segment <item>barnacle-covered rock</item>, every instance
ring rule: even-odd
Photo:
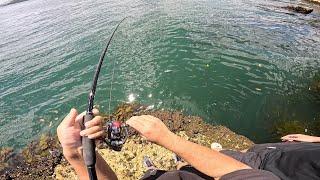
[[[282,8],[293,12],[305,14],[310,14],[313,10],[314,9],[302,6],[286,6]]]
[[[4,166],[0,172],[0,179],[53,179],[54,169],[57,165],[61,163],[62,155],[62,151],[56,136],[45,134],[40,137],[39,139],[32,142],[25,148],[18,153],[10,150],[2,151],[5,156],[1,164]]]
[[[0,151],[0,157],[1,161],[0,168],[0,179],[8,179],[12,178],[19,179],[78,179],[74,170],[62,156],[62,150],[56,136],[48,135],[42,135],[39,139],[32,142],[20,152],[15,152],[11,149],[2,148]],[[236,134],[229,129],[223,126],[215,126],[205,123],[200,117],[194,116],[184,116],[181,112],[161,111],[151,111],[144,106],[137,104],[122,104],[112,115],[105,115],[105,120],[114,119],[112,120],[124,121],[135,115],[148,114],[159,118],[168,126],[171,131],[184,138],[190,141],[209,147],[212,142],[217,142],[222,144],[223,148],[238,150],[246,149],[252,146],[253,142],[243,136]],[[144,156],[148,156],[159,169],[170,170],[174,170],[176,166],[172,158],[173,154],[168,150],[162,147],[147,141],[141,137],[132,129],[130,129],[130,136],[120,152],[113,151],[106,146],[102,146],[98,151],[116,173],[119,179],[138,179],[143,175],[146,170],[142,162]]]
[[[223,126],[215,126],[205,123],[200,117],[194,116],[184,116],[181,112],[161,111],[146,111],[146,107],[135,104],[136,105],[123,104],[116,110],[116,114],[113,115],[115,120],[122,120],[130,118],[133,115],[148,114],[157,117],[163,121],[171,131],[184,138],[190,141],[209,147],[211,143],[216,142],[220,143],[224,148],[228,149],[241,150],[246,149],[252,146],[253,142],[243,136],[236,134],[229,129]],[[117,175],[119,179],[140,179],[147,169],[143,165],[143,157],[148,156],[157,168],[165,170],[172,170],[176,169],[176,165],[173,160],[173,153],[162,147],[149,142],[142,138],[135,132],[131,128],[130,136],[120,152],[114,151],[106,147],[99,149],[99,152]],[[69,172],[72,170],[71,165],[59,165],[55,170],[55,172],[57,179],[76,179],[76,175],[74,171]]]

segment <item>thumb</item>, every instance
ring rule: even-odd
[[[61,123],[62,124],[66,126],[73,126],[75,122],[76,116],[77,118],[78,113],[76,109],[72,108],[69,113],[64,119]]]

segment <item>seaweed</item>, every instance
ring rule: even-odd
[[[61,163],[62,157],[62,151],[58,141],[57,137],[49,134],[44,134],[38,139],[33,141],[26,147],[19,152],[15,152],[10,148],[3,148],[0,150],[1,160],[1,164],[0,179],[13,179],[17,178],[22,179],[53,179],[54,169],[57,165]]]
[[[2,148],[0,151],[1,164],[0,165],[0,179],[76,179],[75,172],[63,157],[62,150],[56,135],[45,134],[33,141],[26,147],[19,152],[15,152],[12,148]],[[224,148],[238,150],[246,149],[252,146],[253,142],[241,135],[236,134],[229,129],[223,126],[215,126],[205,123],[200,117],[194,116],[187,116],[178,111],[171,111],[159,110],[151,111],[145,106],[138,104],[120,104],[111,115],[101,113],[106,121],[113,120],[125,121],[132,116],[144,114],[152,115],[162,120],[169,128],[173,132],[189,140],[203,145],[209,147],[212,142],[219,142]],[[141,157],[149,153],[154,158],[154,162],[160,167],[171,169],[175,166],[172,160],[172,154],[167,150],[161,147],[151,143],[140,137],[137,134],[132,128],[130,131],[128,141],[121,152],[115,152],[106,147],[100,146],[99,151],[114,170],[118,173],[119,177],[125,177],[133,180],[143,174],[143,166],[138,166],[137,164],[141,165]]]

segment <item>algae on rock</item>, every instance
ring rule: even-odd
[[[123,121],[127,119],[133,115],[146,114],[152,115],[162,120],[172,132],[190,141],[209,147],[212,142],[218,142],[226,149],[240,150],[247,149],[253,145],[253,142],[243,136],[236,134],[229,129],[223,126],[215,126],[205,123],[200,117],[192,116],[184,116],[181,112],[161,111],[146,111],[146,108],[137,104],[133,105],[123,104],[117,109],[115,114],[111,115],[111,119]],[[129,180],[134,179],[140,179],[146,170],[142,162],[144,156],[149,156],[157,168],[165,170],[172,170],[176,169],[173,159],[173,153],[162,147],[149,142],[142,138],[132,129],[130,129],[130,136],[120,152],[114,151],[106,147],[99,149],[99,152],[106,161],[115,172],[119,179]],[[70,165],[58,165],[55,170],[56,179],[76,179],[76,175]]]
[[[16,178],[23,179],[77,179],[76,173],[62,155],[62,150],[56,136],[46,135],[42,135],[39,139],[32,142],[19,153],[15,153],[12,149],[2,149],[0,152],[0,157],[2,161],[0,164],[0,179]],[[155,116],[162,120],[168,127],[171,131],[184,138],[190,141],[209,147],[212,142],[217,142],[227,149],[241,150],[246,149],[252,146],[253,142],[243,136],[236,134],[229,129],[223,126],[215,126],[205,123],[200,117],[194,116],[184,116],[181,112],[161,111],[148,111],[146,107],[137,104],[131,105],[127,104],[123,104],[111,115],[106,115],[104,119],[107,121],[110,119],[124,121],[134,115],[147,114]],[[103,148],[98,150],[99,152],[117,174],[120,179],[137,179],[141,177],[146,170],[143,166],[142,161],[144,156],[149,156],[150,158],[158,168],[166,170],[172,170],[176,168],[172,157],[173,153],[164,148],[149,142],[142,138],[131,128],[129,131],[130,136],[120,152],[114,151],[105,146],[98,146]]]

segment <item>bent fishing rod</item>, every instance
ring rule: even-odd
[[[86,111],[86,115],[84,117],[82,126],[83,130],[85,128],[84,124],[94,118],[93,111],[94,103],[94,99],[96,91],[97,83],[102,65],[109,46],[114,35],[120,25],[127,17],[124,17],[118,24],[114,30],[107,43],[107,44],[100,57],[98,65],[95,72],[91,89],[88,99],[88,106]],[[87,167],[88,173],[90,180],[97,180],[97,176],[95,168],[96,160],[95,145],[95,141],[94,139],[90,139],[86,136],[82,138],[83,152],[83,156],[85,164]]]

